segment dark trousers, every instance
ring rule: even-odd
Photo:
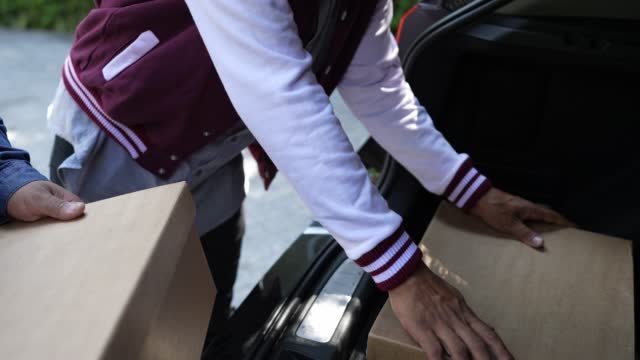
[[[201,237],[202,246],[212,275],[218,291],[204,344],[205,350],[210,347],[208,351],[213,353],[216,341],[223,341],[222,336],[225,332],[231,311],[231,304],[233,288],[237,275],[242,240],[244,233],[244,217],[241,209],[236,214],[222,224]]]
[[[201,236],[201,244],[217,289],[217,294],[205,340],[205,349],[209,348],[208,354],[214,353],[214,346],[217,341],[221,341],[220,336],[226,327],[231,312],[230,309],[233,287],[237,274],[242,240],[244,233],[244,217],[241,209],[236,214],[214,229]],[[61,163],[73,153],[74,149],[69,143],[60,137],[55,137],[50,163],[50,179],[58,185],[62,185],[57,173],[57,169]]]

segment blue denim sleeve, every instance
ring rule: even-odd
[[[8,220],[7,209],[7,205],[9,200],[14,193],[23,186],[31,182],[41,180],[47,179],[31,166],[29,162],[30,161],[29,154],[22,150],[12,148],[7,136],[5,127],[2,119],[0,117],[0,225]]]

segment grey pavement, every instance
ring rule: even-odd
[[[60,78],[61,66],[70,46],[72,36],[41,32],[24,32],[0,30],[0,117],[4,118],[9,131],[10,139],[15,146],[21,147],[29,150],[32,157],[32,165],[48,176],[48,161],[53,139],[46,126],[46,110]]]
[[[27,149],[31,153],[33,166],[48,176],[48,163],[53,137],[46,127],[46,111],[59,80],[63,61],[68,51],[72,39],[71,35],[33,31],[26,32],[0,29],[0,112],[9,130],[9,138],[15,146]],[[245,156],[247,199],[244,205],[246,220],[246,232],[243,243],[238,277],[234,290],[233,304],[237,306],[278,258],[302,232],[312,220],[312,216],[283,176],[278,176],[266,193],[258,176],[256,164],[249,156]],[[356,148],[363,144],[368,134],[359,122],[355,120],[338,95],[334,94],[332,100],[335,111],[349,137]]]

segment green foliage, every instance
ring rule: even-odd
[[[30,28],[46,29],[59,31],[72,32],[77,25],[93,6],[93,0],[0,0],[0,26],[7,26],[25,29]],[[395,7],[392,27],[395,31],[400,18],[417,0],[394,0]]]
[[[94,5],[93,0],[0,0],[0,25],[24,29],[29,28],[48,29],[53,30],[70,32],[74,30],[78,23],[88,12]]]
[[[394,15],[392,24],[392,28],[395,33],[400,20],[401,16],[415,4],[416,4],[418,0],[394,0]]]

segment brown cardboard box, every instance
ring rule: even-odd
[[[31,224],[11,224],[0,228],[0,359],[20,360],[25,359],[199,359],[215,295],[215,289],[193,224],[195,209],[188,189],[184,182],[130,194],[87,205],[86,215],[77,221],[67,222],[42,221]]]
[[[632,359],[634,352],[633,301],[633,275],[630,241],[573,229],[537,228],[542,232],[546,246],[546,252],[535,251],[518,242],[499,236],[480,222],[447,204],[442,204],[420,244],[425,254],[424,260],[430,268],[460,290],[479,317],[494,327],[517,359],[548,360],[587,359]],[[369,335],[368,360],[424,359],[425,355],[403,330],[387,303],[375,323]]]

